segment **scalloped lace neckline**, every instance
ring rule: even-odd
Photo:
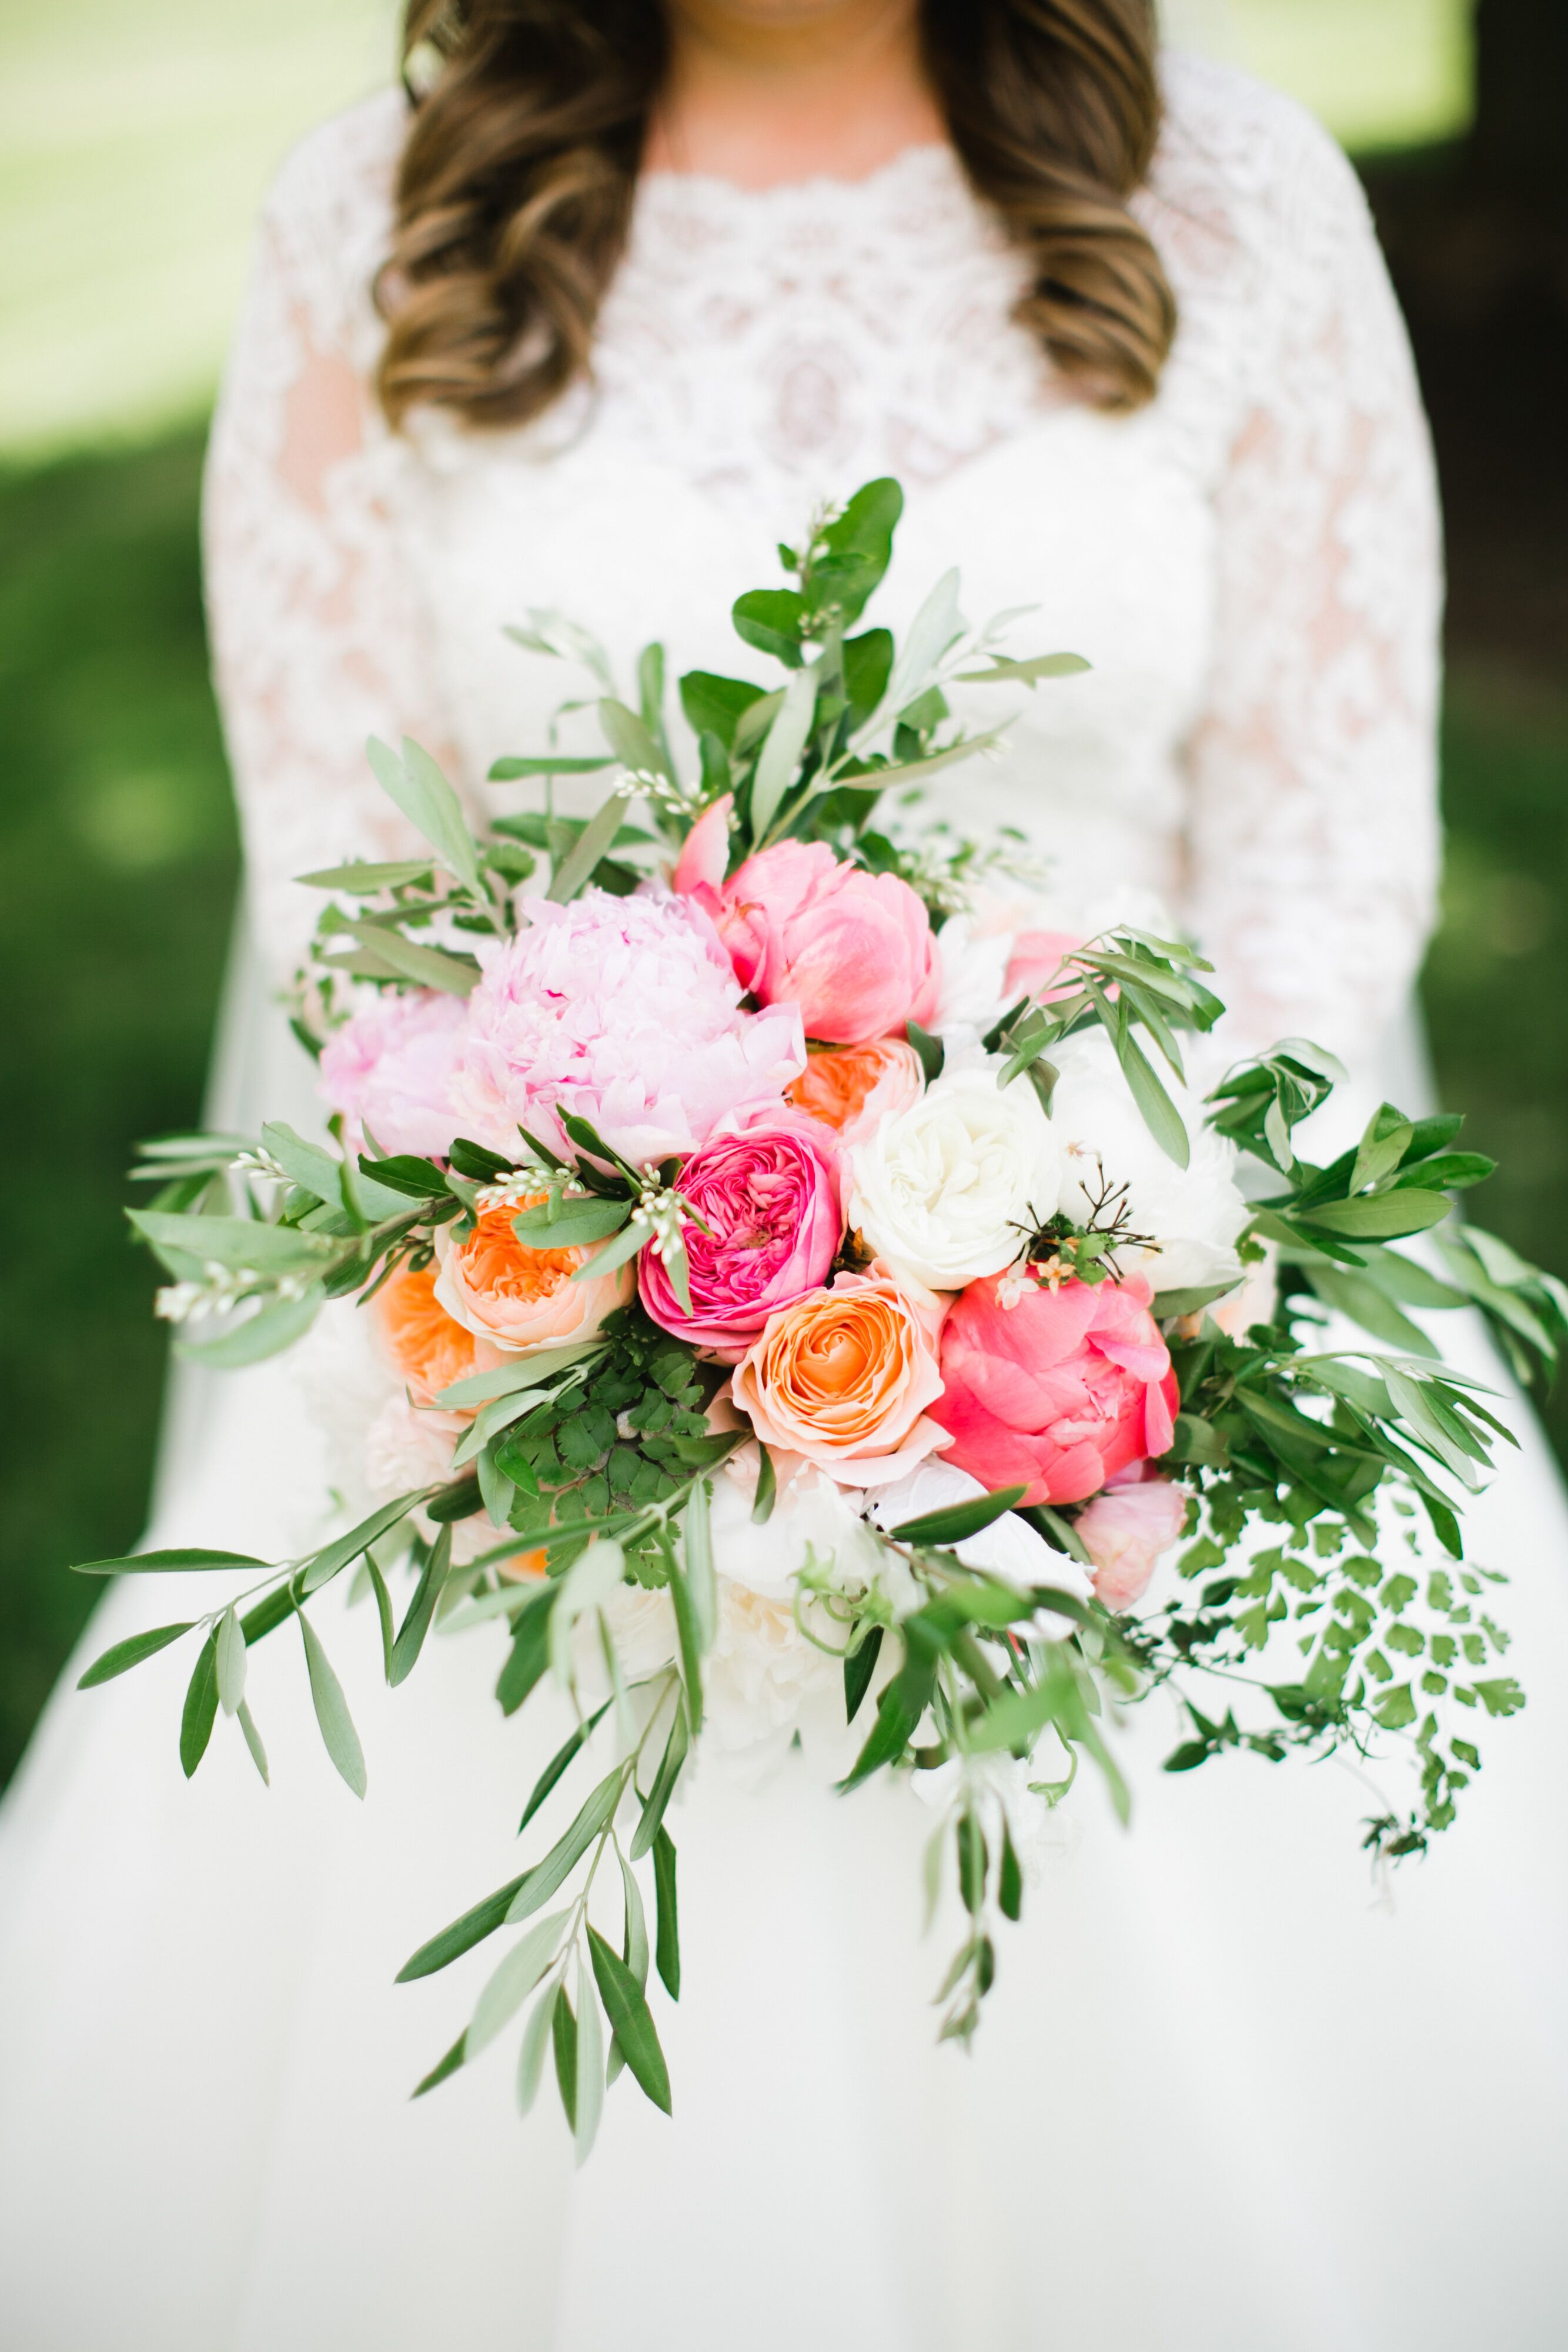
[[[695,204],[742,207],[759,213],[829,205],[873,207],[887,197],[898,197],[916,189],[967,191],[967,183],[956,151],[946,142],[932,141],[905,147],[858,179],[841,178],[824,173],[762,186],[747,186],[718,174],[662,167],[641,173],[638,184],[639,205],[682,206],[683,198]]]

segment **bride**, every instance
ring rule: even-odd
[[[273,190],[212,444],[206,522],[213,640],[248,853],[250,947],[236,961],[212,1112],[224,1128],[321,1116],[273,995],[311,920],[298,873],[404,848],[361,756],[367,735],[413,734],[484,803],[492,760],[537,746],[560,702],[601,689],[504,634],[543,610],[591,627],[619,677],[671,610],[675,667],[723,659],[729,606],[819,500],[892,472],[908,494],[886,621],[959,560],[971,614],[1032,604],[1031,636],[1087,654],[1092,674],[1022,709],[1002,761],[942,779],[937,812],[1023,829],[1082,903],[1112,873],[1172,904],[1219,967],[1237,1049],[1296,1032],[1339,1051],[1364,1092],[1383,1076],[1432,914],[1438,574],[1431,466],[1405,340],[1352,173],[1297,109],[1236,74],[1155,50],[1143,0],[413,0],[408,83],[321,128]],[[405,1954],[513,1868],[512,1824],[540,1759],[490,1700],[496,1657],[483,1633],[436,1643],[405,1691],[380,1693],[369,1612],[331,1632],[371,1762],[361,1811],[319,1752],[298,1657],[268,1643],[251,1676],[276,1786],[223,1738],[188,1787],[175,1756],[182,1668],[171,1658],[48,1712],[8,1805],[0,1841],[0,2336],[18,2352],[395,2352],[421,2346],[1032,2352],[1082,2343],[1165,2352],[1530,2352],[1568,2331],[1559,2238],[1568,2086],[1560,1960],[1568,1913],[1552,1678],[1568,1649],[1563,1507],[1534,1431],[1471,1522],[1476,1557],[1504,1569],[1529,1713],[1498,1727],[1448,1847],[1375,1886],[1356,1845],[1375,1787],[1240,1758],[1173,1782],[1155,1706],[1126,1729],[1138,1813],[1127,1836],[1086,1790],[1040,1867],[973,2059],[930,2046],[940,1946],[918,1940],[920,1809],[903,1790],[833,1799],[793,1757],[762,1783],[714,1764],[679,1816],[688,1998],[663,2024],[677,2093],[673,2122],[622,2094],[586,2172],[545,2110],[518,2124],[503,2065],[477,2065],[413,2106],[405,2095],[461,2024],[477,1979],[393,1988]],[[177,1390],[153,1537],[283,1556],[308,1541],[279,1488],[308,1495],[348,1373],[308,1386],[287,1361]],[[94,1622],[89,1654],[168,1608],[128,1579]]]

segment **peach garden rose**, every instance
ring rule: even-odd
[[[604,1276],[571,1278],[603,1245],[538,1250],[523,1245],[512,1230],[518,1211],[548,1197],[542,1193],[484,1213],[467,1239],[458,1242],[444,1228],[435,1244],[440,1266],[434,1297],[459,1324],[504,1355],[530,1354],[591,1337],[609,1313],[630,1299],[636,1283],[632,1265],[625,1264]]]
[[[863,1275],[841,1275],[833,1284],[773,1316],[734,1374],[733,1399],[764,1444],[802,1455],[843,1484],[870,1487],[900,1479],[932,1452],[951,1442],[926,1412],[943,1391],[937,1348],[943,1310],[936,1302],[907,1296],[883,1266]]]
[[[918,1099],[925,1084],[919,1057],[905,1039],[889,1036],[854,1046],[810,1049],[806,1068],[790,1085],[788,1097],[801,1111],[833,1129],[846,1148],[875,1131],[880,1122],[906,1109]]]
[[[493,1369],[502,1360],[499,1352],[469,1326],[455,1318],[436,1296],[436,1268],[431,1265],[418,1271],[403,1268],[384,1286],[376,1302],[387,1347],[414,1403],[428,1407],[444,1389],[479,1370]]]

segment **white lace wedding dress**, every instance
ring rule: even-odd
[[[1084,1787],[1027,1900],[974,2058],[931,2046],[944,1941],[920,1941],[921,1807],[903,1790],[833,1799],[794,1758],[761,1789],[710,1770],[679,1812],[685,1987],[660,2013],[676,2092],[673,2123],[621,2088],[583,2174],[548,2105],[519,2125],[500,2050],[414,2106],[405,2095],[465,2021],[494,1948],[413,1989],[391,1981],[413,1946],[517,1868],[511,1829],[554,1728],[495,1708],[496,1639],[438,1639],[405,1689],[382,1692],[368,1612],[321,1612],[371,1762],[362,1810],[320,1753],[288,1631],[256,1653],[250,1686],[276,1782],[265,1792],[227,1725],[189,1787],[175,1756],[183,1652],[49,1709],[8,1805],[0,1846],[0,2339],[22,2352],[405,2352],[418,2346],[855,2352],[1530,2352],[1568,2340],[1568,2288],[1555,2251],[1568,2133],[1562,1671],[1568,1650],[1568,1520],[1534,1430],[1472,1521],[1475,1555],[1504,1568],[1528,1712],[1483,1734],[1486,1768],[1453,1837],[1380,1893],[1356,1847],[1380,1791],[1352,1775],[1234,1760],[1175,1781],[1157,1771],[1175,1728],[1156,1706],[1125,1733],[1138,1798],[1130,1834]],[[1017,270],[945,149],[915,150],[863,183],[744,193],[702,178],[651,177],[601,324],[597,383],[535,431],[480,438],[433,419],[390,437],[366,389],[402,100],[379,99],[307,141],[275,190],[214,436],[208,514],[213,619],[262,962],[287,969],[311,919],[294,874],[402,844],[361,757],[365,736],[408,730],[441,752],[478,801],[493,757],[538,746],[555,703],[594,684],[506,639],[530,607],[557,608],[598,632],[623,681],[637,646],[664,633],[673,667],[751,666],[727,617],[819,499],[893,471],[909,500],[880,615],[895,625],[952,562],[970,615],[1030,604],[1029,646],[1078,648],[1094,669],[1026,703],[1002,760],[957,771],[938,803],[966,824],[1015,823],[1053,856],[1069,898],[1114,875],[1163,893],[1221,967],[1239,1045],[1302,1032],[1345,1053],[1365,1079],[1407,992],[1432,912],[1437,550],[1430,467],[1406,346],[1354,180],[1335,150],[1295,109],[1229,72],[1178,60],[1146,218],[1180,296],[1182,331],[1156,404],[1119,421],[1069,398],[1006,317]],[[180,1390],[152,1537],[283,1553],[300,1542],[320,1446],[287,1363]],[[231,992],[215,1110],[225,1125],[313,1114],[308,1076],[247,956]],[[186,1602],[132,1579],[105,1600],[84,1654]]]

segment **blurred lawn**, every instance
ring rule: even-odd
[[[60,1563],[124,1551],[142,1527],[158,1412],[164,1335],[150,1316],[152,1269],[128,1244],[120,1214],[132,1142],[196,1118],[235,879],[235,836],[205,668],[195,556],[200,438],[191,431],[119,456],[82,457],[0,478],[0,983],[12,1012],[2,1051],[14,1202],[39,1203],[36,1220],[6,1230],[1,1275],[5,1452],[0,1463],[0,1781],[9,1770],[96,1591]],[[1443,1094],[1472,1112],[1471,1140],[1503,1160],[1503,1172],[1472,1199],[1479,1218],[1559,1269],[1568,1261],[1568,1025],[1561,1017],[1568,881],[1568,695],[1471,662],[1455,669],[1445,732],[1450,845],[1445,923],[1426,986]],[[1568,1453],[1568,1412],[1558,1407],[1553,1433]]]
[[[141,433],[205,411],[227,336],[257,203],[287,146],[316,121],[386,82],[394,48],[391,0],[52,0],[47,9],[28,8],[0,5],[0,446],[37,453],[107,434]]]
[[[1452,137],[1467,124],[1470,110],[1470,0],[1221,0],[1218,8],[1198,0],[1192,30],[1201,37],[1212,24],[1217,37],[1206,45],[1228,51],[1253,71],[1295,95],[1327,121],[1344,144],[1363,152],[1407,146]]]
[[[123,1552],[135,1540],[145,1509],[164,1360],[164,1334],[152,1320],[150,1263],[129,1245],[120,1211],[133,1140],[195,1118],[235,892],[237,845],[206,668],[194,540],[201,439],[190,432],[123,457],[82,458],[0,478],[0,998],[10,1009],[0,1052],[12,1203],[0,1252],[0,1780],[4,1780],[97,1591],[59,1564]]]
[[[1443,925],[1427,959],[1424,992],[1442,1097],[1469,1116],[1468,1140],[1500,1161],[1498,1175],[1466,1197],[1467,1213],[1556,1274],[1568,1272],[1568,689],[1471,656],[1452,664],[1447,698],[1444,785],[1448,825]],[[1546,1415],[1559,1454],[1568,1465],[1568,1381],[1566,1376]]]

